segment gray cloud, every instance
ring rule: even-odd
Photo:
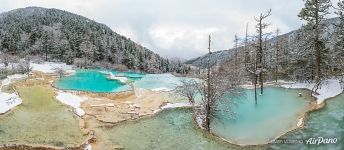
[[[0,7],[1,12],[7,11],[12,9],[30,6],[36,6],[61,9],[76,13],[105,24],[112,28],[114,31],[124,35],[165,57],[178,57],[186,59],[196,57],[207,52],[207,38],[210,33],[213,38],[213,50],[220,50],[227,49],[233,46],[233,38],[235,34],[242,36],[244,35],[246,23],[249,22],[250,26],[250,33],[254,33],[254,17],[271,8],[273,14],[267,21],[273,24],[268,30],[273,31],[278,27],[285,33],[290,31],[299,27],[302,23],[297,16],[303,5],[302,0],[247,0],[243,1],[235,0],[48,0],[2,0]]]

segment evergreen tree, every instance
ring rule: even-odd
[[[325,27],[324,20],[326,15],[329,14],[329,9],[331,5],[331,1],[329,0],[306,0],[305,2],[305,6],[300,12],[298,16],[303,20],[307,21],[307,25],[306,26],[310,36],[311,36],[306,43],[310,46],[306,46],[311,48],[312,54],[315,58],[313,64],[314,64],[314,68],[315,70],[313,74],[316,82],[317,83],[317,87],[315,87],[315,91],[316,91],[321,82],[321,79],[323,75],[322,72],[323,65],[322,55],[326,55],[324,54],[325,48],[325,39],[321,36],[324,31]],[[312,62],[307,62],[310,63]]]
[[[339,7],[336,13],[339,17],[339,24],[335,27],[337,27],[337,29],[335,33],[337,38],[334,39],[336,40],[335,43],[334,48],[335,50],[331,58],[334,60],[333,65],[333,70],[336,75],[343,75],[344,69],[344,1],[340,1],[339,3],[338,1],[338,7]]]

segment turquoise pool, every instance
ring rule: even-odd
[[[344,109],[343,111],[344,105],[344,93],[334,98],[327,100],[325,108],[314,112],[310,113],[306,123],[306,126],[302,129],[289,133],[281,137],[280,140],[301,140],[303,143],[293,143],[275,144],[271,145],[271,149],[287,149],[310,150],[308,149],[317,150],[340,150],[344,149]],[[327,144],[307,144],[307,140],[311,138],[319,138],[317,137],[330,138],[337,138],[337,143]]]
[[[212,132],[219,136],[237,144],[250,145],[265,144],[277,137],[285,133],[289,130],[295,128],[302,113],[305,112],[309,104],[310,100],[305,97],[298,97],[298,93],[302,92],[304,96],[310,94],[306,91],[302,91],[293,89],[273,88],[265,88],[265,94],[258,96],[258,103],[256,106],[254,99],[254,90],[245,90],[245,95],[234,99],[234,100],[238,102],[237,106],[232,108],[236,115],[229,117],[228,113],[217,113],[215,118],[211,121],[211,128]]]
[[[127,150],[221,150],[236,149],[240,146],[235,146],[224,143],[219,140],[211,139],[194,125],[192,122],[192,118],[193,112],[191,109],[171,109],[169,110],[165,110],[158,114],[158,115],[151,118],[143,119],[133,122],[126,122],[122,123],[117,126],[110,128],[99,128],[95,130],[104,130],[101,132],[105,133],[105,138],[110,141],[114,145],[118,145],[123,148]]]
[[[146,74],[131,72],[122,72],[102,70],[77,70],[75,74],[71,76],[67,76],[62,78],[55,84],[57,88],[61,89],[72,90],[77,90],[95,92],[118,92],[130,90],[132,88],[128,84],[120,82],[116,80],[110,80],[106,77],[111,73],[116,76],[125,77],[129,80],[132,81],[136,88],[139,88],[151,90],[164,89],[172,90],[181,85],[180,77],[176,77],[171,74]]]
[[[134,82],[135,86],[139,88],[148,89],[152,90],[162,88],[172,90],[176,88],[178,86],[182,85],[180,81],[181,78],[180,77],[176,77],[171,74],[147,74],[141,79]]]
[[[90,91],[93,92],[116,92],[125,91],[130,89],[130,86],[123,84],[120,82],[116,80],[109,80],[107,79],[107,75],[103,73],[99,70],[79,70],[73,75],[64,77],[57,81],[56,86],[61,89],[70,90]]]

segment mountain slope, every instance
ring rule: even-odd
[[[168,72],[173,71],[182,72],[185,67],[179,64],[178,66],[159,56],[148,49],[134,42],[129,39],[114,32],[108,26],[96,22],[87,18],[66,11],[55,9],[49,9],[37,7],[28,7],[14,10],[0,14],[0,51],[16,55],[24,54],[37,55],[41,56],[48,61],[61,61],[69,63],[77,63],[85,65],[91,65],[95,62],[108,62],[112,64],[123,64],[130,69],[138,69],[151,72]]]
[[[294,55],[293,50],[294,52],[301,48],[296,44],[300,44],[298,42],[299,38],[303,36],[302,34],[302,28],[295,30],[282,35],[278,36],[278,38],[275,37],[268,40],[268,42],[263,44],[267,47],[265,51],[266,55],[272,55],[275,47],[274,46],[276,39],[279,39],[280,45],[286,55]],[[233,47],[233,49],[218,51],[212,53],[211,56],[211,61],[210,65],[212,66],[217,65],[223,63],[228,60],[230,60],[233,58],[235,49]],[[326,19],[325,24],[327,27],[327,31],[323,36],[329,39],[327,45],[328,47],[332,48],[334,44],[334,39],[336,36],[332,33],[334,33],[336,29],[335,25],[339,24],[339,18],[338,17],[334,18]],[[208,54],[204,54],[206,55],[189,60],[184,63],[189,64],[190,64],[197,67],[204,68],[208,65],[207,64]],[[244,49],[242,48],[244,47],[239,47],[237,51],[239,52]]]
[[[234,50],[232,49],[230,50],[225,50],[213,52],[211,55],[211,60],[210,65],[213,66],[221,63],[224,62],[229,59],[232,58]],[[197,58],[186,61],[185,63],[188,64],[202,68],[206,68],[207,66],[208,57],[209,55],[207,54],[202,56],[201,56]]]

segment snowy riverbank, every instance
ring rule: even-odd
[[[340,81],[336,79],[330,79],[323,81],[323,83],[322,84],[317,91],[318,95],[312,95],[317,98],[317,104],[321,104],[322,103],[327,99],[337,96],[343,92],[343,90],[341,86]],[[302,83],[296,82],[298,83],[282,83],[281,86],[285,88],[291,88],[298,89],[296,88],[303,89],[301,88],[306,89],[312,90],[315,85],[315,83]]]
[[[165,105],[161,107],[159,107],[161,108],[156,110],[152,113],[157,113],[165,109],[169,109],[182,108],[186,108],[193,107],[193,105],[188,102],[182,102],[178,103],[168,103]]]
[[[10,84],[10,83],[17,80],[21,80],[27,78],[27,75],[23,74],[16,74],[12,75],[6,77],[8,78],[5,78],[5,79],[1,81],[0,89],[3,89],[1,88]]]
[[[11,82],[18,80],[24,79],[27,78],[27,75],[17,74],[9,76],[8,77],[1,81],[0,89],[0,114],[3,114],[15,107],[21,104],[22,103],[22,99],[20,99],[19,95],[16,94],[18,93],[11,93],[13,94],[5,93],[1,92],[1,90],[3,87],[8,85],[12,83]]]
[[[32,66],[32,71],[37,71],[45,73],[51,74],[55,73],[56,69],[59,68],[63,69],[64,70],[68,73],[73,73],[74,71],[73,72],[73,67],[72,65],[68,65],[64,63],[47,62],[42,62],[44,63],[30,63],[31,68]]]
[[[15,93],[10,94],[6,93],[4,93],[0,92],[0,114],[3,114],[15,107],[21,104],[22,103],[22,99],[18,98],[20,97]]]

